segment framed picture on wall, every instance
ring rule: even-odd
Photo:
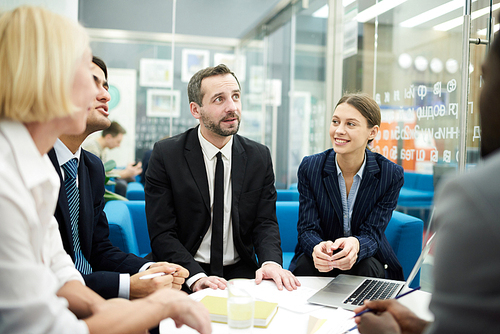
[[[173,83],[173,69],[171,60],[159,59],[152,59],[142,58],[140,61],[140,80],[139,82],[140,86],[153,87],[160,87],[167,88],[172,87]]]
[[[147,89],[147,117],[171,117],[178,118],[180,115],[180,90],[155,89]]]
[[[210,54],[208,50],[182,49],[182,67],[181,80],[184,82],[188,82],[194,74],[200,70],[205,68],[209,66],[209,56]]]

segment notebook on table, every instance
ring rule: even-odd
[[[336,277],[322,289],[308,299],[310,303],[334,307],[341,307],[348,310],[353,310],[363,304],[363,300],[386,299],[395,298],[399,293],[413,281],[430,249],[435,235],[434,233],[428,240],[406,281],[401,281],[377,278],[341,274]]]

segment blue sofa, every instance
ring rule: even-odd
[[[145,201],[110,201],[106,203],[104,210],[107,216],[110,232],[109,238],[113,244],[125,252],[132,253],[138,256],[143,257],[151,252],[150,242],[145,211]]]
[[[281,244],[283,255],[283,268],[288,269],[291,261],[294,255],[295,249],[298,239],[297,225],[299,213],[299,201],[276,201],[276,211],[280,232]]]
[[[405,279],[408,277],[421,252],[422,247],[423,227],[423,220],[410,216],[400,212],[394,211],[391,219],[386,229],[385,233],[388,240],[396,254],[402,266]],[[299,202],[290,202],[276,202],[276,208],[277,218],[279,224],[283,255],[283,267],[287,269],[294,254],[296,244],[298,240],[297,226],[299,211]],[[417,287],[420,282],[420,273],[418,273],[410,287]]]
[[[299,201],[299,192],[295,189],[277,189],[277,201]]]
[[[405,208],[423,208],[427,209],[431,207],[433,203],[434,192],[433,175],[413,173],[414,172],[404,172],[404,184],[400,192],[398,202],[398,206]]]
[[[142,257],[148,254],[151,250],[146,218],[144,201],[109,201],[105,206],[104,210],[108,218],[111,242],[122,250]],[[406,280],[422,249],[423,220],[395,211],[384,233],[395,252],[403,268],[403,272]],[[299,201],[283,201],[276,203],[276,212],[280,230],[281,244],[283,255],[283,267],[288,270],[297,242],[297,224],[299,212]],[[420,278],[418,273],[410,287],[419,286]]]

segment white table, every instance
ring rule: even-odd
[[[277,314],[267,328],[253,328],[253,334],[270,333],[277,334],[281,333],[292,334],[306,334],[310,315],[320,319],[333,319],[340,316],[336,309],[328,307],[314,306],[312,304],[292,305],[294,300],[303,300],[305,292],[306,295],[323,288],[332,278],[312,277],[298,277],[303,287],[302,291],[288,293],[286,292],[282,293],[278,291],[273,281],[263,281],[260,285],[256,286],[257,299],[266,299],[264,298],[258,298],[262,295],[268,298],[278,298],[273,302],[278,302],[282,301],[286,305],[280,305]],[[432,321],[433,317],[428,308],[431,296],[431,294],[423,291],[416,291],[398,300],[414,312],[420,317],[426,320]],[[160,333],[164,334],[177,333],[198,333],[185,325],[177,329],[173,321],[169,319],[165,319],[160,324]],[[207,295],[222,296],[227,296],[227,291],[219,290],[207,289],[191,294],[190,297],[198,301]],[[212,330],[214,334],[223,334],[230,333],[227,324],[212,323]],[[291,309],[297,308],[298,312],[291,311]],[[346,313],[339,311],[343,317]],[[350,333],[357,333],[356,330]],[[303,310],[309,310],[304,313]]]

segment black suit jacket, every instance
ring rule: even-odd
[[[182,134],[161,141],[155,144],[148,167],[145,187],[147,219],[153,257],[157,261],[163,260],[179,264],[188,269],[190,273],[190,277],[204,271],[194,258],[203,238],[211,223],[209,188],[203,155],[198,136],[198,128],[192,128]],[[232,153],[232,222],[234,243],[242,261],[254,270],[258,269],[256,254],[260,263],[271,260],[282,265],[282,253],[280,245],[280,238],[276,215],[276,195],[274,175],[270,153],[268,147],[234,134]]]
[[[366,163],[355,201],[351,222],[351,233],[360,241],[360,249],[358,255],[358,261],[373,256],[387,266],[387,276],[392,279],[403,279],[402,268],[384,233],[393,211],[396,207],[400,190],[404,182],[404,169],[381,155],[366,150]],[[337,239],[343,237],[343,210],[334,151],[330,150],[304,158],[298,170],[298,190],[300,194],[300,199],[298,230],[298,242],[293,260],[290,266],[291,270],[295,267],[296,261],[300,255],[305,254],[310,257],[315,245],[322,241]]]
[[[103,210],[105,202],[103,197],[105,190],[104,186],[105,178],[104,170],[101,160],[96,156],[82,149],[79,164],[78,173],[80,197],[79,230],[79,236],[82,252],[91,265],[93,273],[89,275],[83,275],[86,285],[105,298],[113,298],[118,296],[119,282],[119,273],[135,274],[148,261],[135,255],[122,252],[119,248],[113,246],[109,239],[109,229],[107,219]],[[73,247],[73,242],[68,204],[60,168],[55,151],[53,148],[48,154],[60,178],[62,185],[59,194],[57,207],[54,215],[58,222],[64,248],[74,261],[75,257]]]

